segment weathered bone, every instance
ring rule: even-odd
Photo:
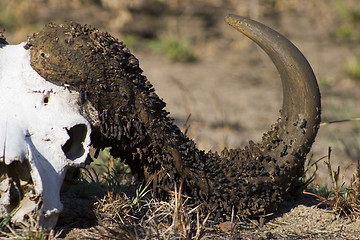
[[[137,60],[123,44],[106,33],[78,24],[49,25],[29,39],[25,49],[30,49],[31,57],[31,65],[35,71],[45,79],[61,88],[68,87],[71,91],[79,94],[79,105],[84,107],[83,115],[90,123],[92,128],[91,141],[96,149],[112,146],[111,154],[115,157],[122,157],[139,177],[151,182],[155,193],[161,197],[165,197],[175,184],[182,182],[185,193],[191,196],[193,201],[210,210],[217,208],[217,213],[227,218],[233,209],[241,216],[257,216],[274,211],[303,172],[303,163],[316,135],[320,120],[320,95],[315,77],[308,63],[301,53],[284,37],[267,27],[254,21],[236,16],[227,16],[227,22],[259,44],[271,58],[280,72],[284,90],[284,98],[282,115],[268,133],[264,134],[262,142],[257,144],[252,142],[244,149],[225,150],[220,154],[210,152],[206,153],[197,149],[194,142],[186,137],[173,122],[164,109],[165,103],[156,95],[152,86],[143,75]]]
[[[39,225],[45,228],[51,228],[55,226],[59,213],[63,207],[60,201],[60,190],[67,168],[83,166],[89,152],[90,140],[90,124],[81,114],[81,109],[79,103],[79,93],[70,91],[66,88],[52,84],[41,77],[30,66],[30,52],[24,49],[24,44],[20,45],[3,45],[0,49],[0,154],[0,217],[12,213],[12,221],[27,224],[25,220],[26,215],[39,218]]]

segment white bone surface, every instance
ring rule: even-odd
[[[28,162],[30,166],[30,172],[35,190],[35,196],[42,196],[42,212],[40,216],[40,225],[47,228],[55,226],[59,213],[63,207],[60,201],[60,189],[68,166],[79,166],[84,165],[90,146],[90,123],[80,114],[81,110],[79,94],[64,87],[53,84],[47,81],[34,71],[30,65],[30,56],[29,51],[24,49],[23,44],[19,45],[6,45],[0,48],[0,161],[9,166],[13,161]],[[2,193],[1,189],[5,189],[8,179],[4,180],[4,176],[0,176],[0,202],[6,203],[10,196],[10,191]],[[67,131],[73,128],[75,136],[67,155],[63,152],[63,147],[70,137]],[[19,220],[36,206],[35,205],[26,211],[18,210],[14,218]]]

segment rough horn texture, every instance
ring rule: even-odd
[[[237,214],[244,216],[258,216],[275,210],[279,205],[297,178],[302,175],[305,157],[314,140],[320,120],[320,96],[315,78],[310,67],[302,55],[287,39],[265,26],[249,20],[230,16],[226,20],[240,31],[238,24],[245,23],[248,28],[242,30],[245,34],[254,30],[253,40],[263,47],[273,60],[280,72],[285,90],[297,89],[284,94],[283,112],[279,119],[263,137],[263,142],[256,144],[252,142],[244,149],[225,150],[220,154],[198,150],[194,142],[186,137],[173,122],[164,109],[165,104],[156,94],[139,67],[138,61],[123,44],[107,34],[91,28],[72,23],[61,25],[50,24],[37,34],[30,38],[26,47],[31,50],[31,65],[43,77],[54,84],[66,86],[81,93],[83,106],[91,106],[87,117],[93,126],[92,143],[96,149],[112,146],[111,154],[125,160],[139,177],[152,182],[153,190],[160,196],[166,196],[173,186],[183,181],[183,190],[197,203],[201,203],[209,210],[215,209],[218,214],[229,216],[233,207]],[[300,70],[283,67],[283,59],[293,59],[292,64]],[[92,113],[98,114],[98,121],[93,120]],[[273,43],[275,37],[281,40],[279,44]],[[301,70],[306,70],[306,74],[299,74]],[[314,97],[316,101],[308,101]],[[292,107],[294,102],[300,101]],[[264,39],[262,33],[266,33]]]

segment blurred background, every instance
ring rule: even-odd
[[[267,25],[280,32],[293,42],[303,53],[311,64],[319,82],[322,98],[322,122],[356,118],[360,117],[360,8],[358,0],[168,0],[0,0],[0,30],[4,30],[9,44],[18,44],[50,22],[59,23],[70,21],[87,24],[108,32],[125,43],[132,52],[140,61],[141,67],[161,98],[167,103],[167,109],[179,127],[195,140],[200,148],[220,151],[224,146],[235,147],[246,145],[250,139],[257,141],[261,139],[262,133],[268,130],[279,114],[282,98],[282,90],[277,71],[267,56],[252,42],[228,26],[224,21],[224,16],[229,13],[250,17]],[[309,157],[314,161],[326,155],[329,145],[333,149],[331,159],[334,167],[341,166],[340,174],[349,185],[360,158],[360,121],[350,121],[348,122],[329,124],[321,127],[317,140]],[[323,160],[318,163],[319,169],[314,182],[323,185],[330,183],[326,165]]]

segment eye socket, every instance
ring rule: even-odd
[[[85,124],[78,124],[68,129],[66,129],[68,134],[70,138],[68,140],[62,147],[62,149],[66,157],[71,160],[75,160],[80,157],[85,153],[85,149],[83,147],[83,143],[85,140],[87,132],[87,128]]]

